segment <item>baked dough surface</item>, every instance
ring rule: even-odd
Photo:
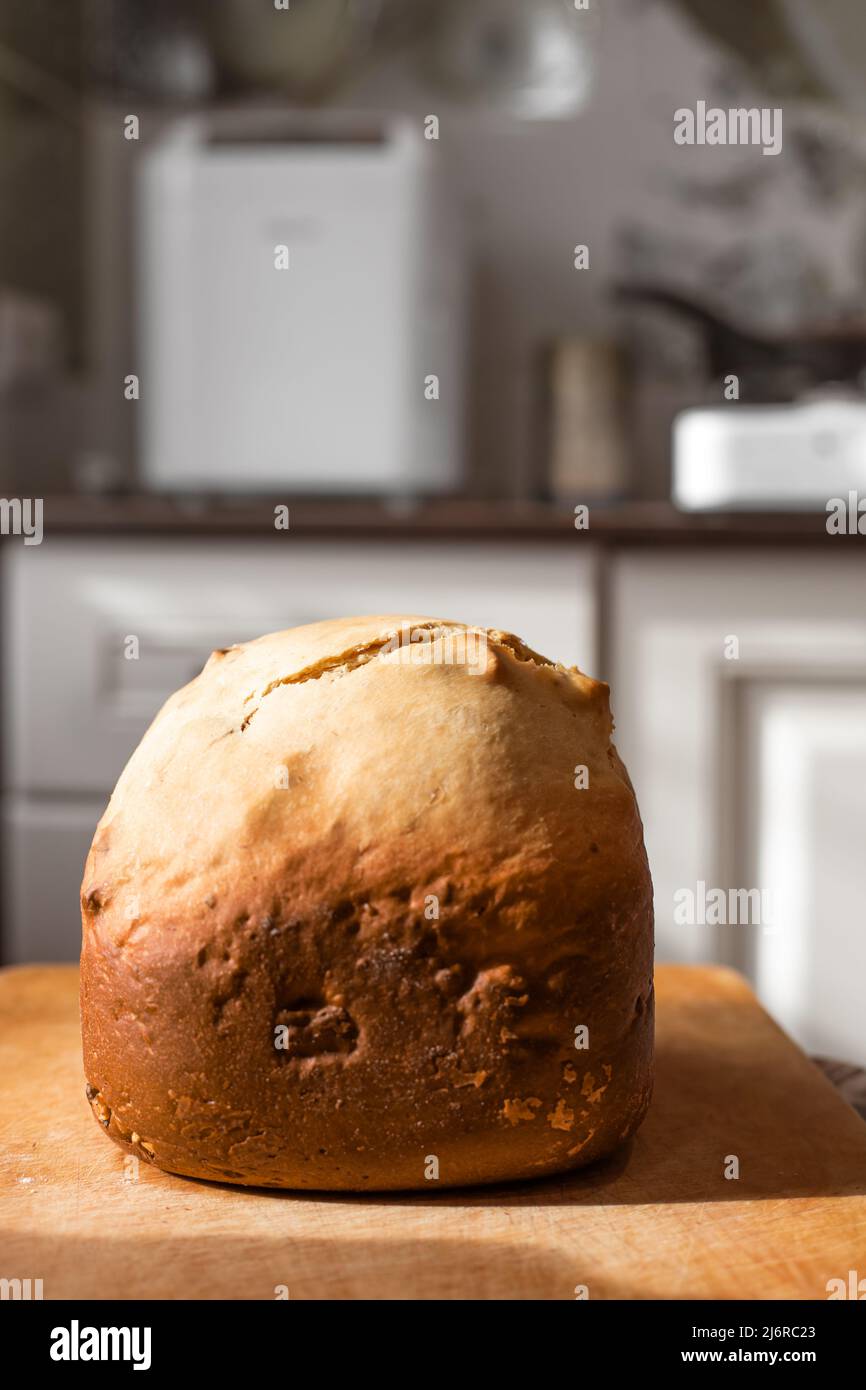
[[[199,676],[167,701],[124,770],[96,832],[84,873],[81,995],[85,1072],[94,1116],[121,1147],[172,1172],[235,1183],[294,1188],[372,1190],[469,1184],[549,1174],[594,1161],[633,1133],[646,1111],[652,1084],[652,890],[635,794],[612,743],[607,686],[538,657],[512,635],[419,617],[380,616],[316,623],[214,653]],[[395,634],[414,634],[413,651],[395,643]],[[588,1029],[588,1048],[574,1047],[578,1028]],[[574,786],[578,766],[587,768],[588,786]]]

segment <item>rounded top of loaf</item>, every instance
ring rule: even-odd
[[[222,921],[322,914],[338,921],[346,903],[411,900],[460,903],[464,921],[495,906],[498,931],[522,933],[526,943],[596,907],[609,918],[647,880],[641,825],[629,779],[613,747],[607,685],[541,657],[509,633],[416,616],[389,615],[325,621],[276,633],[213,653],[199,676],[167,700],[127,765],[96,832],[81,888],[86,932],[96,919],[117,947],[155,946],[154,933],[203,935],[215,911]]]

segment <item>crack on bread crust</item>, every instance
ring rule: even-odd
[[[240,725],[240,733],[247,729],[267,696],[282,686],[300,684],[321,679],[326,676],[341,677],[363,667],[386,651],[393,650],[394,632],[382,637],[353,647],[333,656],[326,657],[296,672],[273,679],[262,690],[255,705],[243,718]],[[536,652],[515,635],[496,629],[475,628],[470,625],[438,621],[411,624],[411,632],[429,633],[435,638],[456,633],[483,633],[486,640],[495,648],[508,654],[521,663],[556,670],[564,675],[578,670],[554,661]],[[253,690],[244,697],[243,706],[257,697]]]
[[[246,730],[266,697],[275,690],[283,686],[304,683],[331,675],[341,676],[351,673],[378,657],[384,649],[393,650],[394,632],[390,632],[383,637],[352,647],[337,655],[324,658],[294,673],[271,680],[262,690],[258,703],[244,718],[240,726],[241,733]],[[411,632],[425,632],[444,635],[449,633],[479,630],[462,624],[431,621],[411,624]],[[243,700],[244,705],[255,697],[255,692],[251,692]]]
[[[555,662],[536,652],[514,634],[492,629],[487,629],[488,640],[495,646],[506,651],[518,661],[536,666],[553,668],[563,673],[567,673],[576,668],[569,668],[559,662]]]

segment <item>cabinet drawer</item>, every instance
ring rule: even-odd
[[[5,713],[7,787],[23,792],[104,793],[110,789],[138,740],[168,694],[197,673],[212,649],[297,624],[355,613],[415,612],[512,629],[544,654],[594,670],[595,646],[591,551],[538,545],[297,540],[288,532],[285,541],[201,542],[136,541],[127,543],[49,540],[41,547],[7,549],[4,559],[4,659],[10,692]],[[138,641],[138,659],[127,658],[131,637]]]
[[[81,802],[32,802],[13,797],[4,803],[2,820],[3,842],[3,964],[77,960],[80,951],[81,925],[79,901],[84,862],[92,840],[94,828],[105,807],[104,798]]]

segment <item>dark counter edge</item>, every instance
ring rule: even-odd
[[[667,502],[637,502],[607,505],[589,503],[589,528],[576,529],[570,504],[451,498],[437,501],[320,499],[261,497],[234,500],[200,497],[184,500],[149,496],[99,497],[63,495],[43,498],[45,537],[103,536],[110,537],[270,538],[285,542],[293,538],[469,541],[534,540],[641,547],[666,546],[808,545],[833,543],[838,553],[866,545],[866,535],[837,535],[827,532],[825,511],[683,513]],[[274,528],[275,507],[289,507],[289,530]],[[20,544],[20,537],[3,538]]]

